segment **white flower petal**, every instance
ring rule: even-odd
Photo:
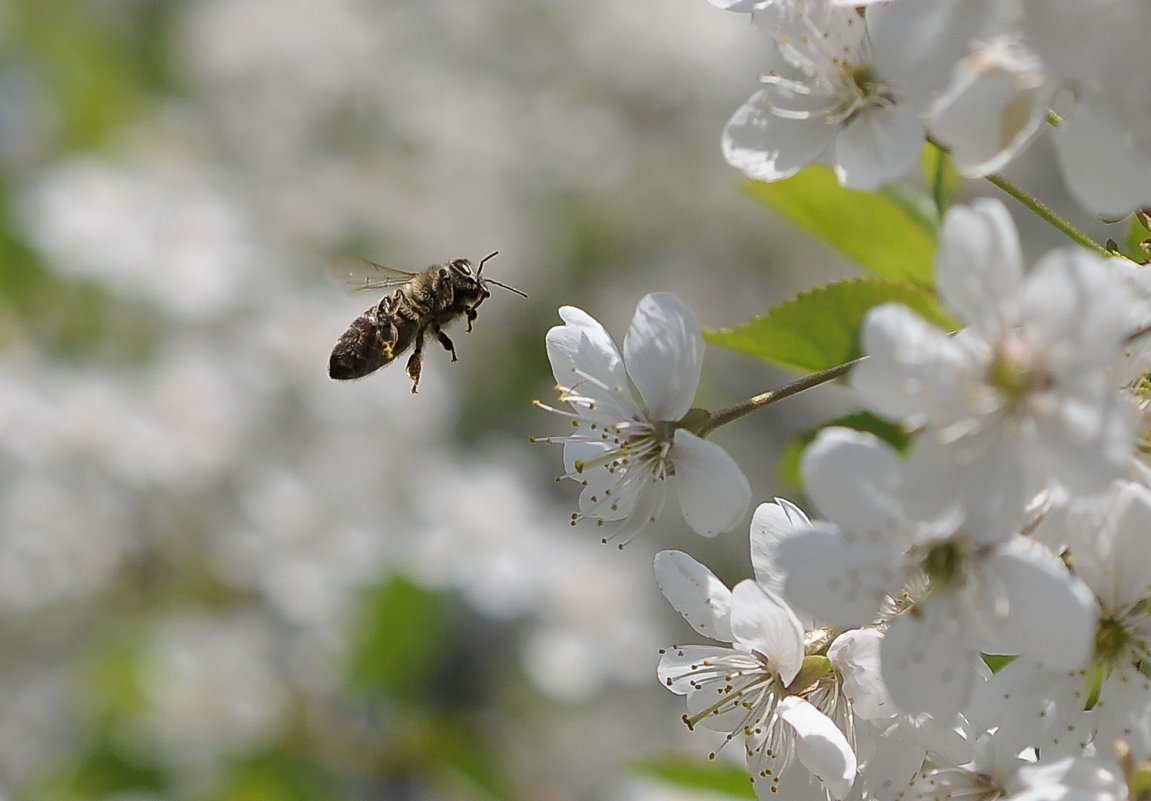
[[[546,348],[557,383],[564,386],[571,386],[573,369],[597,375],[609,376],[626,384],[626,374],[623,370],[622,358],[614,341],[601,324],[581,309],[570,306],[563,306],[558,310],[564,325],[554,327],[546,334]]]
[[[707,0],[711,5],[729,11],[739,13],[749,13],[758,7],[767,5],[773,0]]]
[[[1100,380],[1094,387],[1084,383],[1056,397],[1049,397],[1051,413],[1044,415],[1037,413],[1041,407],[1036,403],[1035,431],[1033,452],[1024,455],[1024,459],[1037,459],[1043,469],[1036,470],[1037,475],[1051,478],[1054,483],[1071,492],[1083,496],[1095,495],[1105,490],[1126,471],[1136,445],[1136,410],[1130,402],[1100,376]]]
[[[794,614],[784,601],[749,578],[737,584],[732,591],[731,627],[736,647],[741,650],[760,653],[769,660],[771,668],[778,672],[785,687],[793,680],[801,668],[804,656],[804,629]]]
[[[967,52],[985,24],[987,14],[999,0],[934,0],[929,3],[887,2],[867,10],[867,22],[873,64],[881,77],[890,76],[899,91],[901,102],[911,102],[921,111],[947,82],[957,61]]]
[[[647,409],[646,418],[654,420],[679,421],[691,407],[699,381],[705,344],[695,315],[671,293],[653,293],[641,298],[624,341],[624,357],[628,374],[643,398]]]
[[[1038,260],[1022,288],[1020,304],[1023,332],[1027,342],[1045,357],[1045,367],[1063,380],[1073,382],[1086,366],[1098,367],[1117,359],[1126,337],[1136,329],[1136,311],[1133,298],[1120,264],[1080,248],[1060,248],[1051,251]]]
[[[857,737],[869,748],[860,747],[862,791],[867,798],[881,800],[900,798],[912,783],[923,766],[926,749],[918,740],[918,731],[907,718],[894,722],[882,721],[877,732],[866,721],[858,720],[856,726]],[[931,721],[924,716],[922,720]]]
[[[833,427],[822,430],[804,454],[802,465],[803,478],[809,494],[824,517],[842,525],[851,532],[887,534],[901,518],[902,500],[899,493],[903,477],[903,463],[893,449],[873,435],[840,427]]]
[[[809,98],[777,97],[778,89],[772,87],[757,92],[736,111],[723,130],[722,147],[726,162],[754,180],[777,181],[794,175],[799,169],[819,159],[832,143],[839,128],[824,121],[817,114],[808,119],[785,118],[772,113],[771,106],[779,104],[787,108],[798,108],[807,105],[816,108],[827,101],[826,97]]]
[[[1019,314],[1013,305],[1013,299],[1022,282],[1023,270],[1022,254],[1015,225],[1005,206],[998,200],[981,197],[967,206],[955,206],[947,212],[940,233],[940,245],[935,259],[937,285],[944,303],[988,338],[993,339],[1016,324]]]
[[[828,650],[827,656],[843,678],[843,692],[852,703],[852,709],[858,717],[869,720],[879,720],[889,718],[898,713],[883,681],[881,673],[880,645],[884,636],[879,630],[867,628],[850,630],[838,636]]]
[[[1043,71],[1041,61],[1009,38],[999,36],[962,60],[947,91],[936,100],[929,113],[929,125],[934,136],[947,146],[959,170],[966,176],[979,177],[1000,170],[1030,142],[1044,120],[1049,100],[1056,86]]]
[[[796,532],[809,526],[810,522],[805,513],[789,501],[777,497],[774,503],[762,503],[754,512],[750,528],[751,559],[757,581],[777,593],[782,592],[784,577],[775,562],[775,551],[779,542]]]
[[[895,591],[899,584],[900,554],[895,550],[870,543],[849,542],[838,527],[817,521],[808,529],[781,542],[776,550],[779,567],[785,572],[785,597],[797,608],[819,620],[846,626],[867,625],[875,621],[887,592]]]
[[[855,754],[843,733],[837,728],[832,720],[807,701],[797,696],[790,696],[781,700],[777,707],[777,714],[794,729],[797,737],[796,754],[805,767],[821,779],[832,799],[844,799],[854,783],[857,767]]]
[[[1078,756],[1069,756],[1054,762],[1045,761],[1022,767],[1012,781],[1010,801],[1125,801],[1130,795],[1124,778],[1114,765],[1108,764],[1101,759]]]
[[[683,516],[692,529],[703,536],[712,536],[732,529],[743,520],[751,500],[751,490],[748,481],[732,457],[721,447],[680,428],[677,432],[669,456],[675,467],[675,483]]]
[[[996,728],[996,737],[1006,749],[1016,753],[1027,747],[1042,747],[1066,736],[1075,719],[1082,715],[1087,699],[1088,686],[1080,673],[1072,671],[1057,671],[1040,666],[1033,660],[1022,657],[1005,666],[976,689],[971,703],[963,714],[980,731]]]
[[[1148,690],[1149,680],[1132,666],[1113,670],[1104,680],[1100,690],[1099,722],[1096,742],[1113,743],[1117,740],[1125,740],[1134,754],[1145,755],[1151,753],[1151,694]]]
[[[671,604],[698,633],[715,640],[730,643],[733,639],[730,623],[732,598],[731,591],[706,567],[687,554],[679,551],[667,550],[656,554],[654,561],[654,569],[657,585]]]
[[[733,667],[739,665],[748,670],[757,670],[757,663],[750,654],[742,654],[731,649],[717,646],[693,645],[670,647],[662,654],[657,671],[660,681],[673,692],[680,695],[692,695],[699,687],[702,673],[706,672],[706,667],[717,663]],[[708,704],[714,704],[716,699],[709,699]]]
[[[869,357],[852,371],[851,383],[867,407],[884,418],[903,423],[914,429],[930,423],[945,425],[968,414],[966,399],[956,392],[956,386],[966,372],[983,367],[972,363],[974,354],[960,342],[924,320],[907,306],[891,303],[872,308],[865,318],[861,336],[864,351]]]
[[[942,721],[951,720],[960,712],[971,696],[979,655],[972,638],[970,613],[952,593],[940,592],[917,606],[915,614],[904,613],[891,624],[881,645],[882,676],[893,700],[906,713],[912,715],[925,712]]]
[[[917,438],[907,459],[905,493],[907,514],[921,522],[932,521],[932,531],[923,532],[920,540],[948,536],[961,526],[970,537],[984,543],[996,543],[1016,533],[1026,521],[1027,504],[1033,494],[1041,488],[1030,482],[1025,450],[1020,441],[1021,433],[1017,427],[989,427],[975,431],[955,442],[939,441],[937,432],[925,431]]]
[[[1115,498],[1112,514],[1100,531],[1092,531],[1084,547],[1074,546],[1076,574],[1091,588],[1106,609],[1121,610],[1151,596],[1151,548],[1147,547],[1147,535],[1151,530],[1151,490],[1139,484],[1124,482]]]
[[[837,176],[842,185],[865,190],[874,190],[903,176],[917,163],[924,135],[924,128],[917,112],[905,104],[898,103],[890,105],[866,106],[848,126],[839,132],[834,144],[834,163]]]
[[[1098,612],[1093,595],[1083,582],[1071,575],[1059,557],[1034,540],[1019,536],[1001,546],[986,561],[985,570],[1006,601],[1005,615],[996,621],[990,613],[984,615],[984,624],[991,635],[982,650],[994,653],[1015,653],[1024,654],[1052,669],[1076,670],[1085,666],[1092,653]]]
[[[1110,217],[1123,217],[1138,207],[1151,206],[1151,163],[1143,150],[1134,146],[1135,142],[1126,126],[1118,123],[1104,103],[1089,95],[1082,99],[1074,115],[1063,121],[1054,132],[1054,142],[1061,169],[1069,192],[1083,207],[1093,212]]]

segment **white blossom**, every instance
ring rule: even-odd
[[[688,710],[684,722],[728,733],[728,742],[743,736],[749,770],[759,798],[844,799],[854,782],[857,764],[850,742],[851,713],[830,659],[815,652],[827,647],[827,631],[807,632],[782,598],[752,580],[743,580],[730,591],[705,567],[680,551],[664,551],[657,555],[654,566],[658,585],[672,604],[698,632],[730,646],[674,646],[664,651],[657,671],[662,682],[675,693],[686,696]]]
[[[750,501],[750,486],[736,463],[720,446],[707,441],[679,425],[691,409],[701,370],[704,344],[696,318],[674,295],[654,292],[641,300],[624,341],[623,355],[605,329],[584,311],[567,305],[559,310],[565,324],[549,330],[546,345],[561,398],[571,410],[542,407],[570,418],[574,429],[569,435],[541,440],[563,444],[566,476],[582,484],[578,517],[587,516],[603,521],[626,521],[612,536],[625,542],[661,514],[667,487],[674,486],[684,518],[695,531],[708,537],[733,528],[743,517]],[[633,384],[639,392],[640,400],[632,392]]]
[[[1122,271],[1103,258],[1079,249],[1052,250],[1025,276],[1016,230],[1007,211],[997,200],[983,200],[947,213],[935,265],[941,298],[967,327],[953,336],[929,324],[903,305],[887,304],[870,311],[861,334],[868,359],[853,373],[853,384],[866,406],[880,415],[921,431],[916,447],[924,469],[915,473],[922,478],[909,496],[927,515],[949,506],[975,516],[974,527],[1008,536],[1024,525],[1028,501],[1045,488],[1083,494],[1102,491],[1125,470],[1135,439],[1133,407],[1121,394],[1110,367],[1122,354],[1125,337],[1133,331],[1134,310]]]
[[[815,522],[778,545],[778,564],[786,572],[785,595],[791,603],[825,621],[841,625],[864,625],[879,617],[889,596],[898,596],[904,588],[926,585],[926,590],[902,600],[900,612],[888,625],[881,649],[883,679],[896,704],[906,713],[928,712],[940,720],[949,720],[969,702],[979,663],[979,653],[1026,653],[1051,667],[1071,669],[1084,666],[1090,651],[1097,608],[1087,590],[1051,551],[1028,537],[990,538],[965,522],[974,516],[961,514],[920,521],[907,513],[910,477],[919,471],[874,436],[839,428],[823,430],[806,453],[803,466],[805,483],[814,502],[830,522]]]
[[[765,87],[754,94],[733,116],[723,131],[723,151],[728,162],[756,180],[773,181],[788,177],[811,162],[831,162],[842,185],[872,190],[901,176],[915,164],[924,135],[922,115],[932,96],[942,88],[953,62],[965,52],[967,30],[981,18],[966,2],[961,14],[957,3],[907,3],[870,7],[866,14],[822,0],[804,0],[772,6],[755,17],[769,32],[785,66],[759,78]]]

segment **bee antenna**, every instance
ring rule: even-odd
[[[489,254],[482,259],[479,264],[476,271],[477,275],[482,272],[483,267],[486,262],[500,254],[498,250]]]
[[[486,283],[490,283],[510,291],[526,299],[528,296],[520,290],[511,286],[490,278],[484,279]]]
[[[483,279],[487,282],[508,290],[525,298],[529,297],[524,292],[506,284],[500,282],[494,279]],[[499,251],[494,251],[483,258],[480,262],[476,270],[476,275],[479,276],[485,263],[499,254]]]

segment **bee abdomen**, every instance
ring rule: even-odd
[[[352,322],[333,348],[329,363],[329,374],[332,379],[339,380],[357,379],[368,375],[394,360],[397,353],[394,328],[389,323],[375,319],[375,315],[365,313]]]

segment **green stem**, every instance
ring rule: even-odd
[[[999,174],[990,174],[985,177],[993,184],[1052,225],[1077,243],[1104,256],[1109,257],[1113,254],[1077,228],[1036,197],[1027,192]]]
[[[693,430],[698,436],[703,437],[721,426],[731,422],[761,408],[846,375],[858,364],[864,360],[864,356],[826,370],[804,376],[777,390],[759,394],[746,401],[710,414],[707,422]]]

